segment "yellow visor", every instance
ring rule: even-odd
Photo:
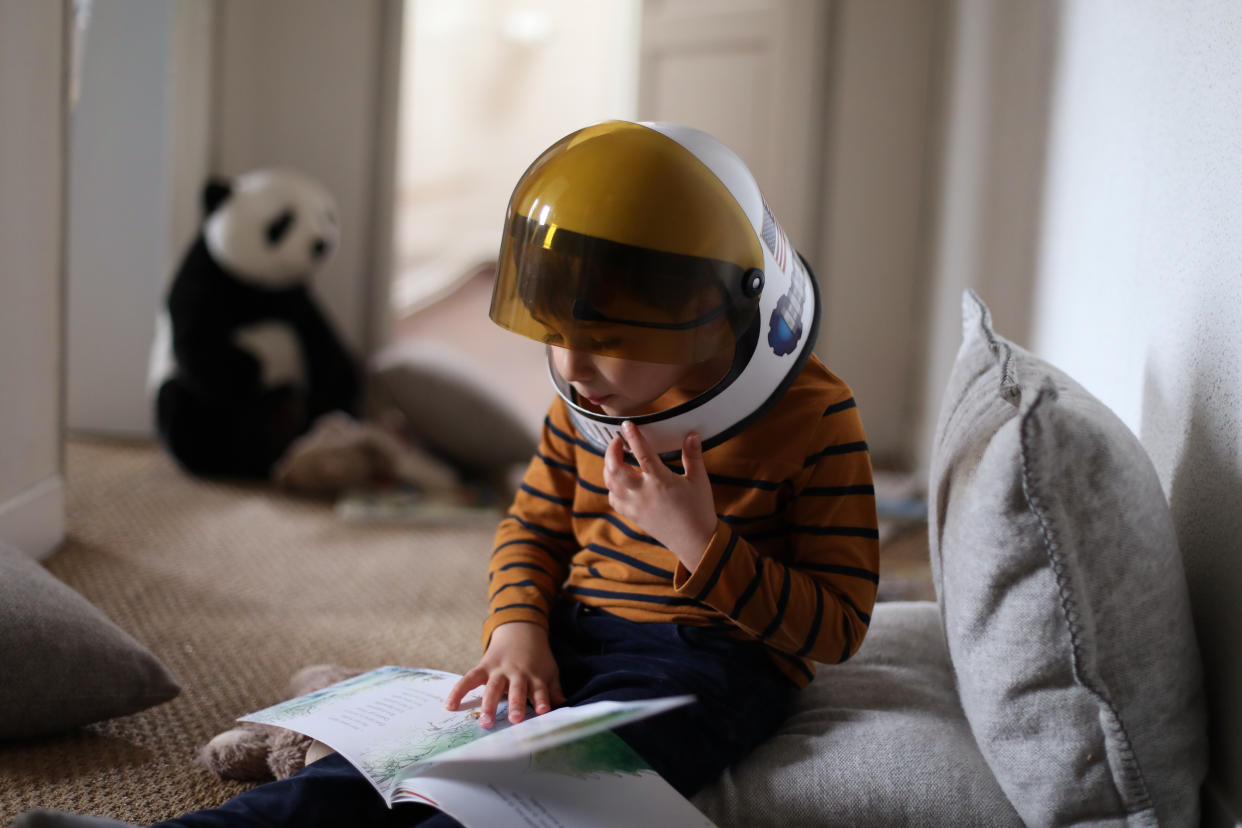
[[[659,251],[601,239],[512,215],[502,245],[500,268],[490,310],[491,319],[501,326],[535,340],[562,347],[626,359],[666,363],[693,363],[728,353],[755,318],[761,272],[716,259]]]

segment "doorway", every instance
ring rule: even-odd
[[[486,315],[507,200],[521,173],[542,150],[576,128],[611,118],[632,120],[636,117],[640,0],[587,4],[572,0],[407,0],[402,47],[404,58],[400,83],[393,273],[390,301],[398,341],[435,340],[453,347],[478,363],[524,418],[537,428],[550,400],[543,377],[543,347],[494,327]]]

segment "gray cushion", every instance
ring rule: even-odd
[[[840,665],[821,666],[814,681],[798,695],[792,715],[777,733],[695,798],[695,804],[721,826],[988,826],[1022,825],[979,753],[957,699],[937,608],[933,602],[878,603],[865,644],[854,658]]]
[[[930,470],[930,524],[933,573],[961,701],[981,751],[1014,806],[1028,824],[1196,825],[1199,787],[1206,771],[1206,737],[1201,675],[1183,569],[1168,508],[1156,472],[1138,440],[1112,412],[1061,371],[993,333],[986,306],[969,291],[963,298],[963,340],[943,401]]]
[[[0,738],[21,737],[57,731],[141,710],[174,697],[180,689],[157,658],[74,590],[58,580],[25,553],[0,543],[0,677]]]
[[[513,405],[495,390],[495,382],[463,352],[428,340],[410,340],[397,343],[375,356],[370,367],[372,384],[381,404],[392,406],[403,416],[411,434],[436,455],[471,475],[486,475],[506,471],[513,465],[526,466],[537,448],[538,434],[525,424]]]

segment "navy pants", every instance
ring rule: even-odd
[[[559,669],[562,688],[570,705],[606,700],[630,700],[686,694],[696,695],[697,702],[625,726],[615,731],[678,791],[687,797],[715,779],[725,768],[748,753],[774,731],[786,716],[793,685],[773,666],[759,644],[734,641],[704,629],[670,624],[639,624],[576,603],[557,606],[551,622],[550,639]],[[459,823],[425,805],[400,805],[389,809],[366,779],[335,753],[307,767],[292,777],[248,790],[215,809],[195,812],[159,825],[165,828],[219,828],[238,826],[249,828],[363,826],[445,828]]]

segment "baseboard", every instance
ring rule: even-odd
[[[1200,823],[1203,828],[1242,828],[1242,822],[1237,813],[1230,805],[1218,787],[1210,780],[1204,784],[1201,794],[1201,806],[1202,810]]]
[[[63,542],[65,535],[65,488],[62,476],[57,474],[44,479],[8,500],[0,504],[0,540],[28,553],[37,560],[45,559]]]

